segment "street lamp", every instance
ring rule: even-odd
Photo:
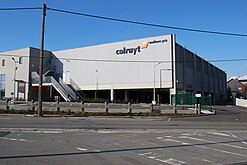
[[[98,69],[96,69],[96,88],[95,95],[95,99],[97,99],[98,95],[97,97],[98,93]]]
[[[153,74],[154,72],[153,76],[154,80],[153,93],[153,99],[152,104],[155,105],[156,103],[155,94],[156,96],[155,91],[155,70],[156,66],[157,66],[162,63],[160,62],[156,64],[155,64],[153,68]]]
[[[15,101],[15,94],[16,92],[15,93],[16,89],[15,83],[16,81],[16,71],[18,67],[15,65],[19,62],[17,61],[13,58],[12,59],[14,62],[14,76],[13,85],[14,89],[13,94],[13,101]]]

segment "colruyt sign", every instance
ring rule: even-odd
[[[145,49],[148,48],[149,45],[155,44],[164,43],[168,41],[167,39],[162,39],[164,40],[154,40],[146,42],[143,42],[141,46],[140,46],[129,48],[124,47],[121,49],[116,50],[116,55],[138,55],[136,54],[141,52],[141,49]]]

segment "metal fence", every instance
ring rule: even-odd
[[[212,100],[211,96],[205,96],[201,97],[200,102],[202,111],[203,110],[212,110]]]
[[[185,106],[192,107],[196,105],[194,104],[199,104],[201,105],[201,109],[204,110],[212,110],[212,100],[211,96],[204,96],[202,95],[201,97],[197,97],[194,95],[190,93],[184,93],[182,94],[176,94],[172,95],[172,105],[183,106],[181,107]]]
[[[173,105],[169,105],[163,104],[159,105],[143,104],[129,104],[131,103],[126,104],[106,103],[94,103],[74,102],[44,102],[42,103],[43,111],[46,112],[69,112],[67,111],[76,112],[99,112],[120,113],[127,113],[125,114],[134,113],[141,113],[139,114],[146,113],[167,114],[173,114],[175,113]],[[38,102],[33,102],[27,101],[29,102],[21,101],[15,101],[15,103],[11,102],[0,101],[0,111],[12,110],[34,112],[38,107]],[[179,114],[195,114],[195,109],[190,108],[188,107],[182,108],[177,106],[176,113]]]

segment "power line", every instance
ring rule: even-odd
[[[47,10],[48,10],[65,13],[70,14],[77,15],[94,18],[107,20],[112,21],[127,23],[141,25],[153,27],[163,28],[177,30],[186,31],[202,33],[214,34],[221,35],[234,36],[243,37],[247,37],[247,34],[231,33],[225,32],[213,31],[197,29],[187,28],[172,26],[162,25],[150,23],[135,21],[128,20],[116,18],[111,17],[107,17],[96,15],[81,13],[72,11],[68,11],[60,9],[51,8],[47,8]]]
[[[102,16],[90,14],[81,13],[77,12],[64,10],[60,9],[51,8],[47,8],[47,10],[48,10],[65,13],[70,14],[77,15],[94,18],[101,19],[118,22],[134,24],[146,26],[162,28],[177,30],[184,31],[196,32],[200,33],[204,33],[220,35],[232,36],[243,37],[247,37],[247,34],[233,33],[223,32],[217,31],[213,31],[197,29],[188,28],[173,26],[163,25],[151,23],[142,22],[129,20]],[[41,7],[25,7],[21,8],[0,8],[0,11],[12,11],[29,10],[40,10],[43,8]]]
[[[14,11],[27,10],[39,10],[43,8],[41,7],[33,7],[27,8],[29,7],[25,7],[23,8],[0,8],[0,11]]]
[[[64,60],[69,62],[70,61],[74,61],[91,62],[107,62],[124,63],[160,63],[158,62],[165,63],[170,63],[173,61],[165,61],[149,60],[150,61],[144,60],[129,60],[125,61],[119,60],[101,59],[96,59],[78,58],[61,58],[63,57],[57,58],[52,58],[55,56],[50,56],[48,57],[44,57],[44,59],[60,60]],[[243,58],[239,59],[221,59],[207,60],[203,59],[204,61],[209,62],[215,62],[213,63],[220,62],[236,62],[247,61],[247,58]],[[34,58],[41,58],[39,57],[32,57],[27,55],[23,55],[7,54],[0,53],[0,57],[9,57],[9,56],[13,57],[17,57]],[[188,61],[190,60],[184,61],[178,60],[174,62],[181,62],[179,63],[186,62],[202,62],[200,61]]]
[[[124,60],[126,61],[116,60],[100,59],[88,59],[76,58],[78,59],[72,58],[58,58],[58,60],[78,61],[93,62],[111,62],[122,63],[124,62],[129,63],[133,62],[134,63],[159,63],[157,62],[166,63],[170,63],[173,61],[162,61],[152,60],[146,61],[148,60],[143,61],[131,60]],[[246,59],[223,59],[209,60],[205,60],[203,61],[210,62],[234,62],[247,61],[247,57]],[[178,61],[174,61],[178,63],[179,62],[188,62],[186,63],[195,62],[203,62],[201,61],[182,61],[176,60]]]

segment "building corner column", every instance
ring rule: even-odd
[[[114,90],[115,89],[111,88],[110,93],[110,101],[114,101]]]
[[[125,101],[128,102],[129,100],[129,91],[125,90]]]
[[[174,88],[170,89],[170,104],[172,104],[172,95],[177,93],[177,85],[176,70],[176,38],[175,34],[172,34],[171,37],[171,50],[172,66],[173,75],[172,78],[172,87]]]

